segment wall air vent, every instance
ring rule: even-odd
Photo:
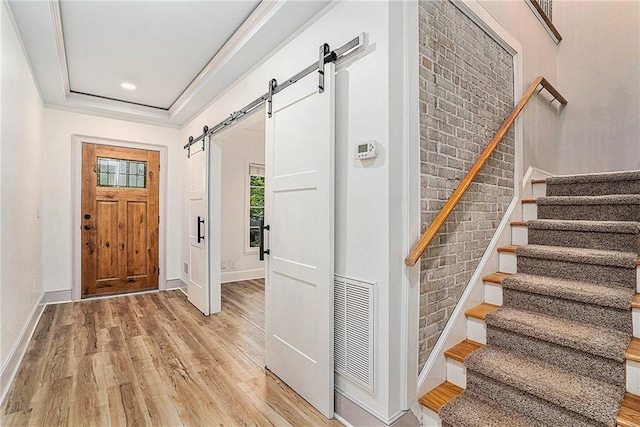
[[[334,341],[335,361],[335,371],[339,374],[370,392],[374,393],[374,284],[341,276],[334,275],[334,319],[335,337]]]

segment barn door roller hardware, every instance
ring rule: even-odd
[[[331,51],[328,44],[321,45],[319,49],[319,60],[309,66],[283,83],[279,85],[275,79],[271,79],[269,83],[269,91],[260,97],[248,104],[243,108],[234,112],[227,118],[216,125],[209,128],[205,126],[203,133],[199,136],[195,138],[190,136],[189,141],[184,147],[188,152],[188,158],[190,155],[190,147],[194,144],[234,123],[241,117],[247,114],[266,102],[268,106],[268,116],[271,117],[272,113],[272,99],[274,95],[285,89],[311,73],[318,71],[319,80],[318,87],[319,92],[324,92],[324,65],[333,62],[337,62],[351,53],[356,49],[364,46],[364,34],[360,34],[345,44],[335,50]]]

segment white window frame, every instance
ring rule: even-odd
[[[250,225],[249,227],[250,219],[250,173],[251,165],[258,165],[264,167],[264,161],[247,159],[245,167],[245,199],[244,220],[243,224],[245,237],[244,252],[246,255],[252,254],[256,254],[260,251],[258,247],[250,247]]]

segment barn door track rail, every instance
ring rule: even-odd
[[[226,127],[234,123],[241,117],[252,111],[266,102],[267,103],[268,117],[272,116],[272,100],[273,96],[295,83],[304,77],[314,72],[318,72],[318,92],[324,92],[324,64],[335,62],[351,53],[356,49],[364,45],[364,34],[360,34],[345,44],[333,51],[327,43],[320,46],[319,51],[318,60],[281,84],[277,83],[276,79],[271,79],[268,83],[269,91],[239,110],[232,113],[229,117],[212,127],[204,126],[202,134],[196,138],[190,136],[189,141],[183,148],[188,150],[187,156],[190,158],[191,146],[203,140],[203,150],[205,137],[212,135]]]

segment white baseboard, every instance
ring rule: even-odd
[[[347,426],[356,427],[364,426],[371,427],[385,427],[389,426],[398,427],[418,427],[420,422],[411,411],[401,411],[389,419],[383,420],[381,416],[377,414],[374,416],[371,411],[366,409],[362,403],[354,401],[353,397],[348,397],[342,392],[336,389],[335,392],[335,418]]]
[[[45,306],[43,302],[45,298],[44,292],[32,309],[26,322],[20,334],[0,372],[0,402],[3,402],[16,375],[19,367],[28,347],[30,341]]]
[[[187,285],[184,281],[179,278],[177,279],[171,279],[167,280],[166,285],[166,290],[182,289],[186,289]]]
[[[42,304],[51,304],[68,302],[72,302],[72,289],[67,290],[51,291],[45,292],[43,297]]]
[[[233,271],[225,272],[221,273],[221,283],[226,283],[247,280],[265,278],[264,268],[260,268],[258,269],[245,270],[237,271]]]

